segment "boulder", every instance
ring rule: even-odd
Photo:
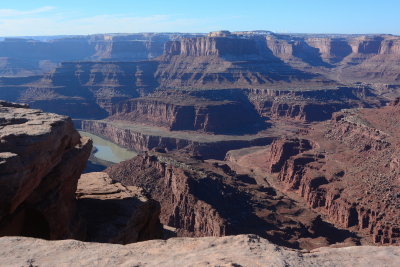
[[[152,239],[162,238],[162,228],[159,221],[160,207],[159,203],[147,197],[141,188],[133,186],[124,186],[117,182],[113,182],[107,173],[99,172],[83,174],[79,180],[77,192],[78,206],[81,214],[87,225],[87,236],[85,240],[95,242],[119,243],[123,244]]]

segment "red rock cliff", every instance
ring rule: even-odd
[[[178,229],[178,234],[182,236],[221,236],[226,234],[226,221],[215,208],[202,199],[193,191],[198,174],[191,173],[187,166],[168,157],[144,155],[108,168],[106,171],[113,179],[118,179],[124,184],[138,185],[146,189],[161,205],[161,212],[160,219],[162,223]]]
[[[79,220],[77,221],[75,193],[78,179],[85,166],[90,153],[92,145],[90,140],[86,138],[81,138],[78,132],[74,130],[72,122],[69,118],[54,114],[44,113],[38,110],[31,110],[24,106],[1,102],[0,107],[0,174],[1,178],[0,189],[0,235],[21,235],[52,239],[59,239],[76,237],[77,233]]]
[[[397,197],[398,191],[398,160],[396,156],[398,138],[397,123],[398,106],[389,106],[379,110],[367,109],[348,111],[335,114],[333,121],[318,126],[305,136],[312,140],[312,146],[307,149],[296,149],[303,146],[302,143],[311,141],[297,139],[276,141],[270,146],[269,163],[271,172],[278,172],[277,178],[286,190],[293,190],[303,197],[308,205],[326,215],[331,221],[339,226],[356,230],[371,236],[374,242],[382,244],[398,244],[400,240],[400,225],[397,208],[399,202]]]
[[[218,36],[213,36],[190,38],[183,38],[179,41],[167,42],[165,48],[165,55],[195,56],[199,57],[202,56],[237,56],[242,57],[246,55],[254,55],[258,54],[258,50],[254,39],[248,39],[240,38],[235,35],[229,35],[224,37]]]
[[[172,95],[167,98],[159,97],[149,97],[129,100],[114,105],[109,120],[121,120],[165,127],[170,130],[187,130],[207,132],[222,134],[229,133],[245,132],[250,129],[254,128],[256,123],[261,123],[261,119],[250,103],[226,100],[222,101],[216,101],[192,97],[182,93],[182,95]]]

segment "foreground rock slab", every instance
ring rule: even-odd
[[[73,240],[53,241],[20,237],[6,237],[0,238],[0,266],[127,266],[389,266],[400,266],[400,247],[375,247],[371,246],[338,248],[323,248],[306,253],[288,249],[274,245],[264,239],[254,235],[240,235],[238,236],[194,238],[174,238],[166,240],[155,240],[126,245],[91,243],[87,243]]]

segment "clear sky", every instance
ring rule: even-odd
[[[400,0],[229,0],[107,0],[0,0],[0,36],[48,35],[108,33],[157,32],[206,32],[218,30],[229,30],[233,31],[250,30],[270,30],[275,32],[290,33],[383,33],[400,34]]]

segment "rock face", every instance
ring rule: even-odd
[[[319,35],[313,36],[291,35],[270,35],[266,37],[267,45],[275,56],[279,57],[285,62],[300,69],[312,67],[317,73],[322,73],[327,77],[344,82],[365,81],[376,83],[399,83],[398,68],[393,64],[399,60],[399,37],[388,35],[366,35],[362,36],[352,35]]]
[[[80,213],[83,218],[87,223],[87,236],[85,240],[93,242],[118,243],[123,244],[131,243],[145,240],[162,238],[162,227],[159,221],[160,206],[157,202],[146,197],[142,189],[132,186],[125,187],[119,183],[113,182],[106,173],[98,172],[84,174],[80,177],[77,190],[78,205]]]
[[[124,121],[94,120],[84,120],[82,123],[82,129],[93,134],[101,136],[123,147],[140,152],[147,151],[158,148],[165,149],[169,151],[178,150],[184,150],[191,155],[195,156],[199,156],[206,159],[210,158],[217,159],[223,159],[227,151],[254,145],[263,145],[270,144],[273,138],[267,135],[246,135],[242,136],[226,135],[213,135],[201,133],[191,132],[170,131],[162,128],[129,122]]]
[[[149,97],[143,98],[133,99],[114,105],[109,120],[121,120],[164,127],[170,130],[186,130],[208,132],[219,134],[227,134],[252,132],[257,126],[257,124],[262,124],[261,118],[248,100],[244,97],[237,99],[229,99],[229,96],[222,100],[215,96],[213,91],[207,92],[173,91],[171,92],[159,92]],[[196,96],[197,93],[204,96]]]
[[[161,206],[160,220],[163,224],[176,228],[177,236],[220,236],[238,234],[258,234],[278,244],[296,248],[311,249],[331,244],[342,245],[358,244],[359,238],[347,231],[337,229],[323,220],[316,214],[299,206],[295,202],[276,191],[263,180],[256,180],[251,176],[238,174],[232,170],[223,162],[206,162],[189,158],[185,155],[150,152],[127,161],[108,167],[106,171],[112,179],[116,179],[126,186],[133,185],[144,188]]]
[[[295,155],[299,154],[312,148],[310,141],[306,140],[292,139],[293,140],[287,139],[283,139],[272,142],[274,143],[271,146],[269,168],[271,172],[279,172],[288,159]]]
[[[223,85],[227,88],[238,87],[257,87],[280,83],[286,84],[288,80],[320,84],[332,79],[345,82],[366,81],[377,83],[399,83],[399,70],[397,64],[400,59],[400,42],[398,36],[386,35],[328,35],[276,34],[269,32],[214,32],[207,36],[196,34],[149,33],[141,34],[111,34],[57,38],[39,39],[33,40],[17,38],[7,38],[0,42],[0,75],[5,76],[26,76],[50,71],[60,63],[67,61],[135,61],[151,59],[163,55],[163,62],[170,61],[174,66],[163,65],[159,71],[161,79],[169,77],[173,79],[162,81],[165,85],[209,87],[210,88]],[[187,67],[183,72],[175,68],[182,70]]]
[[[356,88],[344,87],[339,87],[327,90],[322,89],[308,90],[290,90],[252,89],[246,90],[248,97],[260,115],[278,119],[291,119],[308,122],[317,121],[321,121],[330,119],[333,113],[345,108],[364,107],[379,107],[385,102],[384,98],[378,96],[374,93],[372,88],[365,86],[360,86]]]
[[[208,187],[210,190],[213,184],[207,185],[211,178],[205,177],[197,177],[203,180],[198,182],[195,177],[185,173],[189,166],[185,168],[180,168],[180,163],[169,157],[165,158],[161,156],[153,156],[143,155],[132,160],[121,163],[117,166],[112,166],[105,170],[114,179],[118,180],[127,185],[137,185],[145,188],[161,205],[161,214],[160,219],[162,223],[179,229],[179,235],[188,236],[220,236],[226,234],[226,224],[225,220],[212,205],[201,199],[200,195],[190,192],[193,191],[193,183],[199,183],[199,187]],[[223,186],[220,182],[216,181],[215,186]]]
[[[29,109],[23,105],[0,102],[0,174],[1,178],[0,189],[0,235],[20,235],[37,237],[49,239],[59,239],[76,237],[79,222],[76,216],[76,207],[75,192],[79,176],[84,168],[92,147],[91,141],[86,138],[81,138],[78,132],[74,130],[71,119],[60,115],[45,113],[38,110]]]
[[[242,32],[236,33],[211,34],[205,37],[183,38],[178,41],[168,42],[158,70],[158,76],[164,78],[160,83],[164,87],[231,88],[238,87],[255,89],[275,87],[281,89],[292,87],[306,89],[331,85],[347,83],[362,82],[398,84],[399,79],[397,63],[400,59],[399,48],[399,37],[386,35],[368,35],[364,36],[342,35],[281,35],[270,33],[263,33]]]
[[[7,102],[0,102],[0,174],[1,178],[0,189],[0,236],[9,235],[18,235],[36,237],[53,240],[71,238],[90,241],[120,243],[129,243],[162,237],[162,228],[158,218],[160,211],[159,203],[147,197],[139,187],[126,187],[111,180],[106,173],[90,173],[84,175],[79,179],[92,149],[92,143],[90,139],[81,136],[74,128],[70,118],[29,108],[25,105],[16,104]]]
[[[240,235],[218,238],[214,237],[192,238],[176,238],[165,240],[156,240],[126,245],[87,243],[71,240],[51,242],[37,239],[17,237],[6,237],[0,238],[0,254],[2,258],[1,266],[15,266],[36,265],[45,267],[63,264],[70,266],[107,266],[111,265],[116,266],[230,266],[244,266],[248,267],[260,265],[267,266],[327,266],[331,267],[338,266],[381,266],[394,267],[400,265],[400,247],[375,247],[371,246],[340,248],[324,248],[315,250],[310,253],[304,253],[276,246],[264,239],[253,235]]]
[[[277,178],[285,189],[297,192],[307,203],[311,207],[328,216],[329,220],[342,227],[353,229],[371,237],[374,242],[380,244],[398,244],[400,240],[400,223],[398,213],[399,200],[398,147],[399,138],[398,133],[398,120],[400,109],[395,102],[394,105],[379,109],[346,110],[335,114],[332,121],[318,125],[301,139],[283,140],[274,142],[270,148],[268,164],[272,173],[277,173]]]
[[[255,39],[250,39],[238,38],[238,36],[229,33],[222,36],[211,36],[192,38],[184,38],[178,41],[171,41],[166,43],[165,48],[165,54],[168,55],[195,56],[199,57],[202,56],[239,56],[239,57],[255,55],[259,54],[256,43]]]
[[[284,62],[278,57],[272,54],[266,46],[265,38],[248,35],[229,34],[227,33],[222,36],[214,36],[187,38],[180,39],[182,40],[166,43],[164,55],[158,59],[160,63],[156,73],[158,79],[162,88],[181,88],[185,89],[196,88],[207,88],[211,89],[222,88],[253,88],[284,87],[291,86],[289,83],[293,84],[306,83],[319,86],[336,85],[336,83],[318,74],[313,74],[307,71],[294,68]]]

